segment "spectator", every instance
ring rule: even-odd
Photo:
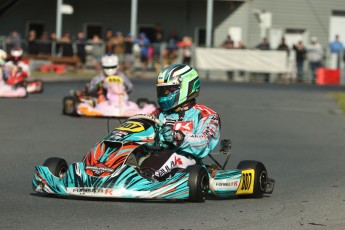
[[[114,49],[112,42],[113,36],[114,36],[113,33],[112,29],[108,28],[106,31],[105,36],[105,44],[106,44],[105,48],[105,52],[108,53],[113,53]]]
[[[332,54],[336,54],[337,56],[337,67],[339,70],[340,66],[341,55],[344,49],[344,45],[343,44],[340,40],[340,39],[339,35],[336,35],[335,38],[335,40],[330,43],[329,46],[330,50]]]
[[[101,67],[101,58],[102,58],[104,53],[104,49],[102,45],[102,40],[101,40],[99,35],[98,34],[94,34],[92,38],[92,42],[91,61],[93,66],[96,71],[96,72],[100,71]]]
[[[49,37],[48,32],[43,32],[38,43],[38,53],[40,54],[47,55],[51,55],[51,42],[49,41]]]
[[[114,37],[112,39],[113,48],[113,52],[116,56],[117,54],[119,65],[119,70],[122,71],[124,70],[124,57],[125,49],[124,40],[125,40],[123,35],[122,32],[118,31]]]
[[[8,46],[9,50],[11,50],[15,48],[21,48],[21,38],[20,34],[16,31],[14,31],[16,30],[12,31],[8,39]]]
[[[233,49],[234,47],[234,41],[233,41],[231,36],[229,35],[228,34],[226,38],[223,42],[221,46],[222,48],[229,49]],[[229,80],[233,80],[234,72],[235,71],[226,71],[226,72],[228,79]]]
[[[293,44],[293,48],[295,52],[296,59],[297,75],[297,82],[299,83],[303,82],[303,76],[304,62],[306,58],[306,50],[304,46],[302,41],[298,41],[298,43],[294,45]]]
[[[237,46],[236,44],[235,48],[240,49],[246,49],[246,47],[240,39],[237,43]]]
[[[167,45],[163,55],[163,66],[164,68],[174,63],[177,57],[177,54],[178,48],[177,44],[179,41],[180,40],[175,31],[171,31],[167,39]]]
[[[227,35],[226,39],[224,41],[221,46],[224,48],[229,49],[235,48],[234,47],[234,42],[231,37],[230,35]]]
[[[57,56],[58,48],[57,41],[57,37],[55,32],[52,32],[50,35],[50,39],[49,37],[50,41],[51,47],[50,46],[51,52],[54,56]]]
[[[313,37],[312,36],[310,45],[307,46],[307,57],[312,75],[312,83],[315,83],[316,79],[317,69],[321,67],[322,65],[322,61],[324,53],[322,46],[318,43],[318,41],[317,37]]]
[[[145,33],[140,33],[139,38],[138,37],[135,41],[135,43],[139,45],[140,49],[140,59],[142,67],[142,76],[143,78],[146,74],[146,71],[148,62],[149,48],[150,44],[150,40],[147,38]]]
[[[134,36],[133,38],[132,34],[128,33],[124,40],[125,51],[124,64],[124,71],[125,75],[129,77],[131,75],[131,71],[133,59],[133,52]]]
[[[36,31],[34,30],[30,30],[27,37],[28,53],[30,55],[37,55],[38,53],[37,40],[36,35]]]
[[[86,51],[85,47],[86,45],[86,41],[85,36],[83,32],[79,32],[77,33],[76,46],[76,51],[78,58],[79,56],[80,61],[80,65],[81,69],[85,70],[86,58]]]
[[[71,36],[69,32],[67,32],[60,38],[59,43],[60,51],[62,56],[72,57],[74,54],[71,40]]]
[[[256,47],[257,49],[264,50],[270,50],[270,44],[267,38],[266,37],[262,38],[261,44],[260,42]],[[270,74],[268,73],[264,73],[262,74],[264,78],[264,80],[265,82],[269,82],[270,78]],[[257,75],[257,73],[254,74]]]
[[[262,42],[257,45],[256,48],[262,50],[270,50],[270,45],[268,40],[265,36],[262,40]]]
[[[187,36],[186,36],[184,37],[183,37],[182,41],[178,43],[178,45],[181,49],[182,47],[182,63],[188,65],[190,65],[192,54],[192,38]]]
[[[285,39],[283,36],[281,39],[281,43],[279,45],[277,49],[278,50],[286,51],[287,55],[288,57],[290,53],[290,52],[289,48],[286,43],[285,40]]]
[[[153,57],[153,62],[156,73],[159,73],[161,69],[161,59],[160,61],[161,55],[161,47],[163,42],[164,36],[164,34],[160,24],[158,23],[157,23],[155,28],[153,44],[153,50],[154,48]]]

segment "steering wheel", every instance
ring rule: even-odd
[[[137,119],[141,119],[149,121],[154,123],[157,124],[158,128],[161,128],[164,124],[163,122],[158,119],[153,115],[149,114],[137,114],[129,118],[128,119],[128,120]],[[157,151],[164,149],[163,147],[159,146],[145,146],[146,148],[150,150]]]
[[[128,119],[128,120],[137,119],[142,119],[147,120],[153,122],[159,126],[160,127],[161,127],[165,124],[163,122],[158,119],[154,116],[150,114],[137,114],[133,116]]]

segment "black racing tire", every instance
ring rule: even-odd
[[[199,165],[191,165],[193,166],[189,166],[186,170],[189,174],[188,187],[189,185],[189,199],[188,201],[192,202],[196,202],[200,203],[205,201],[208,194],[209,188],[209,176],[207,171],[206,168]]]
[[[63,98],[63,114],[65,115],[78,116],[77,110],[77,106],[79,102],[77,98],[73,96],[67,96]]]
[[[55,176],[61,178],[64,176],[68,169],[68,165],[66,161],[67,160],[65,160],[61,158],[55,157],[51,157],[44,161],[43,166],[44,166],[48,167],[51,173]]]
[[[263,163],[256,161],[248,160],[244,160],[246,161],[242,161],[237,165],[237,169],[254,169],[255,171],[254,184],[253,194],[249,195],[242,195],[238,197],[247,198],[262,198],[265,191],[267,185],[268,175],[267,171]]]
[[[143,109],[146,104],[150,103],[148,99],[146,98],[138,98],[136,102],[139,108],[142,109]]]

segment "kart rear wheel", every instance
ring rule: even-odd
[[[267,186],[267,184],[268,176],[267,171],[263,163],[256,161],[249,160],[239,162],[237,169],[254,169],[255,171],[254,184],[253,193],[254,194],[241,196],[241,197],[246,198],[262,198]]]
[[[77,107],[78,101],[76,97],[70,96],[68,96],[63,98],[63,114],[65,115],[69,115],[76,116],[78,115],[77,111]]]
[[[189,189],[189,201],[192,202],[204,202],[208,194],[209,188],[209,176],[207,171],[206,168],[199,165],[192,165],[187,168],[187,172],[189,173],[189,179],[188,183]]]
[[[51,157],[44,161],[43,166],[44,166],[48,167],[51,173],[55,176],[61,178],[64,176],[68,169],[68,165],[66,161],[64,159],[56,157]]]

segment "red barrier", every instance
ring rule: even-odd
[[[340,83],[340,70],[336,69],[318,68],[317,71],[317,76],[316,83],[319,85],[339,85]]]
[[[57,73],[57,74],[61,74],[65,72],[65,65],[53,64],[46,64],[48,65],[43,65],[40,67],[40,71],[42,72],[46,72],[53,71]]]

